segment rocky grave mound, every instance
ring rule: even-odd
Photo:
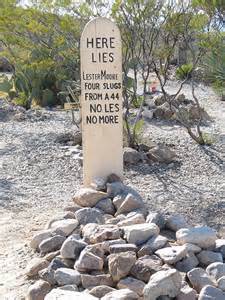
[[[165,99],[164,95],[149,96],[146,100],[146,104],[145,108],[142,113],[143,117],[146,119],[151,119],[154,117],[158,119],[165,120],[174,120],[185,119],[185,122],[191,125],[195,124],[200,118],[204,124],[207,124],[211,119],[207,112],[205,111],[203,107],[199,107],[194,101],[189,99],[183,94],[179,94],[174,100],[174,95],[167,95],[167,99]]]
[[[29,288],[26,298],[30,300],[59,300],[72,299],[89,300],[95,299],[110,300],[114,299],[123,300],[146,299],[146,300],[167,299],[187,300],[225,299],[225,239],[219,239],[213,229],[206,226],[193,227],[187,223],[182,215],[166,216],[156,212],[147,212],[144,202],[138,192],[122,183],[115,175],[111,175],[106,183],[98,180],[89,188],[82,188],[75,194],[72,205],[66,208],[62,215],[51,220],[47,225],[45,229],[35,234],[31,241],[30,246],[37,252],[37,256],[27,266],[25,273],[28,278],[36,281]]]

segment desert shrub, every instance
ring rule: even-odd
[[[8,93],[11,88],[12,90],[13,84],[12,79],[9,79],[6,75],[2,75],[0,78],[0,91],[3,92]]]
[[[186,64],[182,65],[176,69],[176,74],[177,78],[183,80],[187,78],[191,78],[191,73],[193,69],[193,65],[190,63],[188,64]]]
[[[16,97],[13,101],[13,103],[19,106],[21,106],[25,108],[26,109],[28,109],[29,108],[28,99],[25,93],[21,92],[22,93],[19,93],[18,97]]]
[[[42,100],[41,105],[45,107],[47,106],[50,107],[54,106],[56,102],[55,99],[56,96],[55,95],[50,89],[47,89],[43,90],[42,96]]]
[[[212,50],[208,55],[204,64],[205,71],[206,77],[212,85],[216,92],[217,91],[221,95],[225,93],[225,44],[221,44],[218,48]]]

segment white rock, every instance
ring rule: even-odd
[[[139,213],[137,213],[132,216],[126,218],[126,219],[119,222],[117,224],[119,227],[124,226],[132,225],[137,224],[141,224],[145,223],[145,219],[143,215]]]
[[[222,277],[218,279],[217,284],[218,284],[218,288],[222,290],[223,291],[225,291],[225,276],[222,276]]]
[[[87,243],[86,243],[80,239],[79,238],[78,240],[76,235],[71,235],[66,239],[62,245],[60,252],[61,256],[64,258],[72,259],[76,259],[79,257],[80,253],[87,245]]]
[[[120,289],[106,294],[101,300],[133,300],[137,300],[139,299],[138,295],[134,292],[128,289]]]
[[[145,286],[144,291],[144,299],[147,300],[156,300],[159,296],[163,296],[176,297],[179,293],[181,288],[182,282],[182,278],[179,272],[175,269],[169,269],[171,270],[164,271],[160,271],[154,274],[150,277],[149,283]]]
[[[215,285],[215,283],[209,276],[204,269],[200,268],[196,268],[194,269],[193,269],[187,273],[187,276],[191,283],[194,289],[198,292],[200,292],[203,287],[207,285]]]
[[[65,235],[66,236],[70,235],[77,227],[79,223],[78,222],[76,219],[63,219],[65,220],[56,221],[51,224],[51,227],[52,229],[62,231]]]
[[[160,249],[155,252],[164,262],[170,264],[174,264],[179,261],[187,255],[187,251],[185,247],[183,246],[171,246],[173,247],[168,247]]]
[[[124,232],[124,236],[128,243],[132,243],[138,245],[139,245],[145,242],[151,237],[159,234],[159,227],[153,223],[146,223],[142,224],[138,224],[127,226],[122,227],[122,228]]]
[[[95,189],[89,188],[83,188],[76,192],[76,193],[73,199],[74,202],[79,205],[85,207],[92,207],[96,205],[98,201],[102,199],[107,197],[107,194],[103,192],[94,190]]]
[[[103,268],[103,263],[104,265],[103,259],[92,253],[84,249],[81,253],[79,258],[76,262],[75,264],[75,268],[79,271],[87,271],[98,270],[102,270]]]
[[[40,270],[44,269],[44,268],[48,267],[49,263],[50,262],[42,258],[33,258],[28,264],[26,268],[25,273],[28,277],[36,276]]]
[[[216,235],[216,231],[213,229],[209,227],[205,226],[199,226],[201,227],[196,227],[181,229],[176,232],[176,237],[179,244],[191,243],[196,245],[202,248],[208,248],[215,245]]]
[[[212,263],[206,268],[206,272],[208,273],[210,277],[215,278],[213,279],[217,280],[222,277],[225,276],[225,263],[219,262],[214,262],[216,263]]]
[[[53,289],[52,291],[45,296],[44,300],[70,300],[74,299],[79,300],[96,300],[99,299],[87,293],[83,293],[72,291],[65,290],[61,289]]]
[[[31,248],[34,248],[32,249],[37,250],[41,242],[46,239],[52,237],[52,230],[48,229],[49,230],[43,230],[38,232],[33,236],[31,241],[30,244]]]
[[[72,269],[66,268],[60,268],[55,271],[55,279],[60,286],[65,285],[72,285],[70,284],[80,285],[81,283],[81,274],[77,271]]]
[[[136,279],[132,277],[127,277],[123,279],[122,279],[118,282],[117,287],[119,289],[126,289],[126,288],[131,290],[138,294],[140,296],[144,295],[143,294],[143,290],[145,286],[145,283],[143,281]]]
[[[45,295],[50,291],[51,287],[49,283],[45,281],[41,280],[39,280],[34,283],[34,284],[29,287],[28,292],[26,298],[26,300],[37,300],[44,299]],[[15,299],[14,296],[13,299]]]
[[[184,216],[179,214],[175,214],[177,215],[170,216],[167,221],[166,223],[166,227],[171,230],[176,232],[177,231],[182,228],[186,228],[190,227],[187,222]]]
[[[216,288],[213,286],[208,285],[208,286],[203,287],[199,295],[199,296],[198,300],[224,300],[225,298],[225,293],[223,293],[220,289]]]

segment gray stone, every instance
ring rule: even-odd
[[[82,293],[74,291],[70,291],[61,289],[54,289],[49,293],[47,294],[44,300],[70,300],[74,299],[79,300],[97,300],[99,299],[87,293]]]
[[[140,153],[136,150],[132,148],[126,147],[124,147],[123,152],[123,159],[125,164],[135,164],[141,161],[142,160],[142,156],[141,153]]]
[[[130,274],[134,277],[142,281],[147,282],[148,282],[151,275],[163,269],[162,268],[163,263],[161,259],[158,256],[154,255],[150,256],[146,255],[138,259],[132,268]]]
[[[134,292],[128,289],[119,289],[121,290],[116,290],[112,292],[106,294],[101,300],[133,300],[137,300],[139,299],[138,295]]]
[[[197,292],[186,283],[181,285],[183,286],[182,287],[179,294],[176,296],[176,300],[196,300],[197,298]]]
[[[210,277],[216,280],[217,280],[222,277],[225,276],[225,263],[219,262],[214,262],[216,263],[211,263],[206,269],[206,271]]]
[[[126,277],[129,273],[136,261],[136,255],[134,252],[128,251],[128,252],[116,254],[113,254],[109,255],[108,260],[108,264],[109,272],[111,275],[114,281],[118,281],[122,278]]]
[[[176,297],[179,293],[181,288],[182,282],[182,278],[180,274],[177,270],[173,269],[169,269],[171,270],[164,271],[160,271],[152,275],[147,285],[145,286],[144,291],[144,299],[147,300],[156,300],[159,296],[163,296]]]
[[[71,235],[66,239],[62,245],[60,252],[61,256],[64,258],[72,259],[76,259],[79,257],[80,253],[87,245],[87,243],[86,243],[80,239],[77,239],[77,235]]]
[[[66,236],[70,235],[77,227],[78,225],[78,221],[74,219],[64,219],[62,220],[56,221],[51,224],[51,229],[61,231]]]
[[[55,285],[56,284],[55,275],[55,271],[59,268],[66,268],[67,266],[63,263],[62,259],[55,257],[57,258],[54,258],[48,267],[42,270],[38,273],[40,277],[41,278],[46,281],[50,283],[51,285]]]
[[[79,271],[83,272],[95,270],[102,270],[103,268],[103,263],[104,265],[103,259],[97,256],[92,253],[87,251],[84,249],[81,253],[79,258],[76,262],[75,264],[75,268]]]
[[[119,289],[126,289],[126,288],[131,290],[135,292],[140,296],[144,295],[143,294],[143,290],[145,286],[145,283],[142,281],[136,279],[132,277],[127,277],[123,279],[122,279],[118,282],[117,287]]]
[[[223,276],[219,278],[217,282],[218,286],[218,288],[222,290],[223,291],[225,291],[225,276]]]
[[[199,262],[196,256],[192,253],[188,253],[186,257],[182,260],[181,261],[177,262],[175,266],[178,271],[187,273],[198,266]]]
[[[26,298],[28,300],[44,300],[45,298],[45,297],[51,289],[51,287],[49,283],[45,281],[41,280],[39,280],[34,283],[34,284],[29,287],[28,292]]]
[[[82,274],[81,277],[82,282],[82,286],[85,288],[89,288],[99,286],[103,286],[101,285],[112,287],[114,286],[114,283],[112,278],[110,274],[102,274],[96,275]]]
[[[59,250],[63,243],[66,239],[66,237],[59,235],[55,235],[55,236],[48,238],[42,241],[39,246],[41,253],[43,254],[51,252],[58,250]]]
[[[96,243],[102,242],[108,240],[112,240],[121,238],[120,237],[120,231],[118,226],[114,225],[103,225],[93,224],[91,223],[84,226],[82,231],[84,239],[89,243],[95,244]]]
[[[150,248],[152,252],[154,252],[164,247],[165,245],[168,241],[169,240],[165,237],[160,235],[156,235],[158,236],[154,236],[149,239],[143,246],[145,246],[149,247],[149,250]]]
[[[190,243],[187,243],[183,245],[186,247],[188,253],[193,253],[195,254],[201,252],[202,249],[198,246]]]
[[[198,300],[224,300],[225,298],[225,293],[223,293],[220,289],[216,288],[213,286],[208,285],[208,286],[203,287],[199,295],[199,296]]]
[[[58,284],[58,285],[62,286],[63,285],[72,285],[70,284],[80,285],[81,281],[81,276],[79,272],[78,271],[67,268],[58,268],[55,272],[55,279]]]
[[[184,216],[179,214],[175,214],[177,215],[170,216],[167,220],[166,225],[167,228],[176,232],[177,231],[182,228],[186,228],[190,227],[187,222]]]
[[[157,212],[150,212],[147,217],[146,220],[147,223],[155,223],[160,229],[164,228],[166,220],[165,222],[165,220],[162,214],[161,214]]]
[[[101,191],[102,189],[102,191],[106,189],[106,180],[102,178],[94,178],[90,185],[94,190]]]
[[[215,262],[223,262],[223,258],[221,253],[217,253],[212,251],[204,250],[197,254],[197,257],[199,261],[202,266],[207,266]]]
[[[164,145],[159,145],[155,147],[149,150],[149,151],[147,154],[148,159],[155,162],[164,163],[170,163],[174,161],[176,157],[176,153],[166,146]]]
[[[83,207],[94,207],[97,203],[99,201],[107,197],[106,193],[99,191],[97,191],[91,188],[83,188],[76,192],[76,193],[73,199],[74,202],[79,205]]]
[[[89,291],[89,295],[90,294],[98,298],[102,298],[103,297],[107,294],[111,292],[115,291],[115,289],[111,287],[104,285],[99,285],[101,286],[97,286],[93,288]]]
[[[89,223],[93,223],[102,224],[104,223],[104,218],[102,213],[99,209],[95,208],[83,208],[79,210],[75,213],[76,218],[80,224],[85,225]]]
[[[97,256],[102,258],[103,259],[105,258],[104,253],[105,255],[105,251],[104,248],[103,248],[101,243],[96,243],[98,244],[89,245],[85,248],[85,252],[86,251],[90,252]]]
[[[126,241],[122,239],[117,239],[115,240],[111,240],[105,241],[101,243],[100,242],[102,249],[106,252],[110,252],[110,246],[117,244],[126,244]]]
[[[215,283],[209,276],[204,269],[200,268],[196,268],[194,269],[193,269],[187,273],[187,276],[191,283],[194,289],[198,292],[200,292],[203,287],[207,285],[215,285]]]
[[[218,239],[216,240],[215,251],[216,251],[221,253],[224,259],[225,259],[225,239]]]
[[[149,224],[150,223],[145,223],[143,224],[138,224],[126,226],[122,227],[122,228],[124,232],[124,236],[128,243],[132,243],[138,245],[140,245],[147,241],[149,238],[155,235],[158,235],[159,231],[159,230],[158,226],[153,223]]]
[[[79,291],[78,287],[74,284],[69,284],[71,285],[65,285],[57,288],[60,289],[61,289],[69,291]]]
[[[110,198],[107,198],[100,200],[96,205],[95,207],[103,211],[107,214],[114,215],[115,213],[115,208],[113,204],[111,199]]]
[[[142,198],[138,192],[136,190],[129,186],[127,186],[120,182],[114,182],[112,183],[107,183],[107,193],[108,197],[113,198],[117,196],[118,195],[123,195],[125,196],[124,199],[125,199],[126,195],[130,193],[130,194],[134,195],[135,198],[142,200]],[[114,204],[114,201],[113,202]]]
[[[43,230],[41,231],[40,231],[33,236],[31,241],[30,244],[31,248],[35,249],[33,250],[38,250],[39,248],[39,246],[43,240],[45,240],[51,237],[52,237],[52,231],[50,230]]]
[[[33,258],[28,264],[26,268],[25,273],[28,277],[36,276],[40,270],[41,270],[48,267],[49,263],[50,262],[45,259],[41,258]]]
[[[187,251],[185,247],[183,246],[171,246],[173,247],[168,247],[160,249],[155,252],[165,263],[170,264],[174,264],[182,259],[187,255]]]
[[[128,213],[137,209],[139,209],[144,208],[144,204],[142,200],[140,198],[136,198],[134,195],[129,193],[121,204],[118,208],[116,214],[115,214],[116,216],[120,214]]]
[[[139,213],[135,213],[131,216],[127,216],[124,220],[118,222],[117,224],[119,227],[131,225],[137,224],[141,224],[145,223],[145,219],[143,215],[144,214]]]
[[[125,199],[126,198],[126,194],[118,194],[120,195],[116,195],[113,199],[113,204],[116,208],[117,209],[119,208]]]
[[[181,229],[176,232],[176,237],[179,244],[191,243],[205,249],[215,245],[216,235],[216,231],[213,229],[209,227],[205,226],[199,226],[201,227],[196,227]]]
[[[130,251],[137,252],[137,246],[134,244],[114,244],[109,247],[109,251],[112,255],[112,253],[117,253]]]

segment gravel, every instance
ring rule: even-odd
[[[35,231],[41,229],[46,221],[61,211],[63,207],[68,206],[74,193],[82,185],[82,169],[78,160],[74,159],[63,145],[56,141],[63,134],[72,132],[77,128],[71,123],[71,114],[61,110],[34,112],[29,112],[23,120],[16,118],[14,111],[9,113],[3,106],[4,102],[0,101],[0,224],[1,228],[0,243],[0,261],[2,268],[0,276],[0,295],[4,295],[8,299],[16,295],[18,300],[28,286],[24,282],[22,269],[34,254],[27,245]],[[214,136],[216,142],[211,146],[198,146],[178,123],[152,119],[145,124],[144,138],[159,143],[164,143],[177,153],[177,161],[167,165],[153,163],[150,165],[139,163],[134,166],[125,167],[124,176],[124,181],[139,191],[145,200],[150,210],[171,213],[183,213],[190,224],[205,224],[213,227],[218,230],[221,236],[225,237],[225,200],[224,165],[225,119],[225,102],[220,101],[211,89],[200,84],[195,91],[201,103],[212,118],[211,122],[203,129]],[[176,86],[176,82],[170,82],[167,88],[169,93],[174,93]],[[191,90],[189,85],[185,85],[183,91],[187,97],[191,99]]]

